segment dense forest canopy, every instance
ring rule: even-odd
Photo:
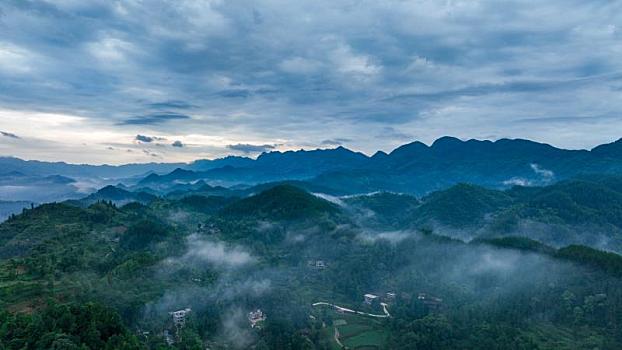
[[[291,183],[276,183],[252,194],[202,195],[190,190],[187,195],[157,196],[148,201],[116,202],[124,192],[108,188],[94,200],[39,205],[12,216],[0,226],[0,349],[210,349],[229,348],[282,349],[414,349],[616,349],[622,347],[622,258],[618,253],[617,197],[621,196],[619,182],[615,177],[587,177],[543,187],[514,187],[503,192],[464,184],[422,197],[384,192],[340,197],[311,193]],[[576,229],[564,238],[557,233],[517,231],[515,227],[526,220]],[[575,228],[578,219],[609,232],[608,251],[590,241],[591,230]],[[183,321],[173,317],[173,312],[183,312]]]
[[[473,350],[622,350],[622,0],[503,0],[295,0],[0,0],[0,350]]]

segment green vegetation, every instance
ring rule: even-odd
[[[418,220],[425,219],[432,219],[437,221],[441,224],[456,227],[462,227],[475,225],[481,222],[486,214],[491,213],[505,207],[509,206],[512,202],[512,198],[503,192],[500,191],[490,190],[477,186],[465,184],[459,184],[447,190],[436,192],[424,199],[424,203],[417,213]]]
[[[432,229],[445,235],[461,239],[487,239],[508,236],[525,237],[553,247],[560,247],[575,244],[622,252],[622,178],[614,176],[583,176],[577,179],[565,181],[542,187],[526,187],[516,186],[505,191],[492,190],[473,185],[459,184],[445,190],[432,193],[418,201],[413,197],[405,195],[383,194],[350,197],[343,200],[350,206],[361,224],[381,230],[394,229],[399,230]]]
[[[145,204],[131,203],[120,207],[107,200],[84,207],[56,203],[39,206],[0,224],[0,310],[0,349],[205,349],[245,348],[268,349],[338,349],[334,329],[339,332],[338,340],[351,349],[618,349],[622,347],[622,256],[575,244],[559,249],[522,236],[485,236],[468,243],[440,235],[437,231],[411,229],[421,217],[453,219],[450,211],[463,206],[475,210],[445,223],[470,226],[488,220],[488,211],[508,211],[538,198],[547,188],[498,192],[462,185],[446,194],[432,194],[420,202],[413,197],[386,193],[346,198],[345,209],[290,185],[278,185],[248,198],[192,196],[156,199]],[[338,312],[311,304],[322,301],[373,314],[383,314],[381,305],[362,303],[364,293],[377,294],[392,315],[383,319]],[[268,318],[258,327],[251,329],[247,313],[260,308]],[[169,312],[191,308],[183,327],[176,328]],[[592,206],[596,217],[608,218],[607,206]],[[380,217],[372,223],[358,216],[368,209]],[[589,198],[574,194],[572,201],[585,203]],[[454,202],[465,195],[477,197]]]
[[[615,253],[601,251],[588,247],[576,245],[571,245],[557,251],[556,256],[560,258],[567,259],[579,263],[593,266],[608,272],[608,273],[622,277],[622,256]]]
[[[146,348],[139,341],[137,337],[131,334],[124,326],[118,314],[112,310],[97,304],[90,303],[82,305],[59,305],[51,303],[33,315],[0,313],[0,349],[55,349],[59,350],[82,349],[118,349],[129,350]]]
[[[121,237],[120,242],[120,247],[130,250],[140,250],[146,248],[149,244],[164,240],[171,230],[164,223],[146,219],[145,220],[141,220],[131,225]]]
[[[531,251],[551,255],[555,253],[555,249],[537,241],[524,237],[506,236],[508,237],[502,237],[486,239],[477,239],[472,241],[471,243],[476,244],[488,244],[494,246],[505,248],[511,248],[526,251]]]
[[[396,228],[403,227],[412,221],[412,213],[421,203],[417,198],[409,195],[385,192],[375,193],[376,194],[354,196],[345,198],[344,201],[349,205],[359,210],[358,214],[362,217],[365,217],[366,211],[370,211],[374,213],[372,220],[367,220],[369,224],[374,224],[379,227],[392,227]]]
[[[243,199],[224,208],[221,212],[222,215],[228,217],[253,217],[265,219],[280,220],[297,220],[310,218],[311,219],[326,215],[335,215],[340,211],[337,207],[331,203],[316,197],[299,188],[289,185],[278,185],[256,195]]]
[[[340,341],[347,347],[351,349],[381,349],[386,347],[388,334],[385,324],[381,321],[362,316],[344,315],[347,324],[341,326],[337,326]]]

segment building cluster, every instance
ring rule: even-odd
[[[418,300],[431,309],[437,309],[441,307],[442,305],[442,299],[436,297],[430,296],[425,293],[419,293],[418,298]]]
[[[170,346],[176,342],[176,339],[180,341],[180,333],[181,329],[185,326],[188,314],[192,311],[189,307],[184,309],[170,312],[169,313],[171,316],[174,327],[175,325],[175,330],[176,338],[174,337],[168,329],[163,331],[163,335],[167,344]]]
[[[261,309],[256,309],[255,311],[251,311],[248,315],[248,319],[250,323],[252,328],[255,328],[258,324],[260,322],[264,322],[267,318],[267,316],[263,313]]]
[[[379,301],[379,296],[377,295],[368,293],[364,295],[364,303],[370,305],[374,304],[375,302]]]
[[[397,294],[394,292],[387,292],[383,294],[374,294],[370,293],[364,294],[364,303],[368,305],[373,305],[382,302],[389,304],[395,302],[397,298]],[[443,299],[429,295],[425,293],[419,293],[417,298],[420,302],[429,307],[433,309],[438,308],[442,305]],[[413,296],[407,293],[402,293],[401,298],[404,299],[409,299]]]
[[[314,268],[320,270],[324,269],[328,266],[327,265],[324,260],[308,260],[307,265],[312,268]]]
[[[393,292],[387,292],[381,296],[379,295],[369,293],[364,295],[364,303],[370,305],[374,305],[374,304],[382,302],[389,303],[395,302],[397,294]]]
[[[170,330],[164,330],[163,335],[164,338],[167,344],[167,345],[172,346],[175,342],[174,338],[169,331]]]
[[[197,228],[200,233],[208,234],[209,235],[213,235],[220,234],[221,232],[222,231],[218,228],[216,224],[212,222],[207,222],[209,223],[201,224],[199,223]]]
[[[180,328],[184,326],[185,324],[187,315],[191,312],[191,308],[186,308],[186,309],[170,312],[169,313],[172,317],[173,322],[176,327]]]

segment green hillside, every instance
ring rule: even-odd
[[[609,208],[589,200],[592,187],[602,200],[614,201],[616,192],[600,182],[586,181],[532,189],[515,188],[502,193],[465,184],[418,199],[407,195],[385,193],[341,198],[343,208],[291,185],[279,185],[245,198],[188,195],[120,206],[110,202],[97,202],[85,208],[64,203],[40,205],[0,224],[0,349],[76,348],[111,349],[197,349],[201,348],[312,349],[336,348],[338,342],[357,349],[434,349],[513,348],[520,349],[583,348],[616,349],[622,346],[620,255],[576,244],[559,249],[525,236],[482,237],[467,243],[431,231],[419,232],[415,228],[427,219],[458,228],[484,227],[509,211],[532,206],[538,214],[550,194],[573,203],[554,207],[586,211],[593,222],[614,225],[615,217],[606,212]],[[258,308],[268,316],[259,327],[251,328],[247,313]],[[191,309],[183,326],[175,326],[170,312]],[[569,226],[571,221],[561,209],[546,209]],[[380,297],[379,303],[363,303],[363,295],[371,293]],[[344,314],[320,301],[358,312]],[[373,222],[360,219],[367,212],[373,212]],[[63,322],[52,322],[53,315]]]
[[[226,217],[255,218],[263,219],[284,220],[289,220],[312,219],[327,215],[337,215],[340,211],[337,206],[323,199],[317,197],[303,190],[293,186],[287,185],[278,185],[253,196],[240,200],[222,209],[219,213]]]
[[[412,219],[413,213],[421,203],[416,197],[408,195],[388,192],[382,192],[365,195],[351,196],[343,199],[344,202],[353,208],[358,216],[363,218],[370,223],[374,223],[379,226],[402,227],[408,224]]]
[[[486,189],[482,187],[466,184],[460,184],[443,191],[435,192],[424,198],[422,206],[417,210],[415,219],[419,222],[423,222],[427,220],[433,220],[443,225],[447,225],[453,227],[458,227],[473,226],[482,223],[486,214],[491,214],[511,205],[513,201],[512,197],[503,192],[499,191]]]

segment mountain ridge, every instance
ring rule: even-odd
[[[400,192],[423,195],[463,182],[498,189],[505,189],[517,184],[533,186],[544,185],[585,174],[622,174],[622,140],[597,146],[590,150],[570,150],[558,148],[549,144],[522,139],[479,140],[475,139],[463,140],[445,135],[429,145],[416,141],[399,146],[388,153],[378,151],[372,157],[341,146],[327,149],[264,152],[255,159],[236,156],[229,156],[212,160],[197,160],[191,163],[163,163],[131,164],[119,166],[83,166],[64,163],[49,163],[33,161],[22,161],[16,158],[0,158],[0,165],[7,174],[24,174],[28,176],[54,176],[56,180],[91,178],[102,184],[111,184],[111,179],[116,178],[131,190],[150,189],[160,194],[188,189],[197,189],[204,184],[229,187],[239,185],[249,187],[264,183],[287,181],[306,181],[311,187],[327,188],[329,194],[351,194],[384,191]],[[34,200],[21,196],[20,200]],[[12,199],[8,193],[3,199]]]

